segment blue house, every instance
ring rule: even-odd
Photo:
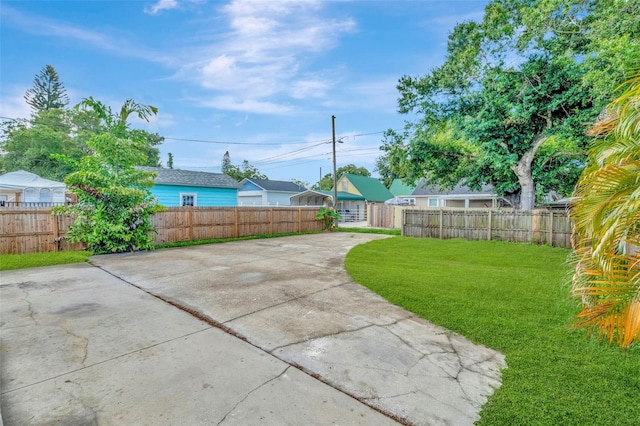
[[[157,173],[154,185],[151,189],[152,194],[156,197],[159,203],[167,207],[186,206],[198,206],[202,207],[221,206],[237,206],[237,194],[239,183],[226,174],[150,167],[139,167],[141,169]]]

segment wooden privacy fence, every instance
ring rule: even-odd
[[[571,248],[571,242],[572,222],[565,211],[541,210],[525,211],[505,210],[469,209],[442,209],[418,210],[406,209],[404,213],[402,232],[404,236],[438,238],[442,239],[459,238],[470,240],[493,240],[547,244],[558,247]]]
[[[152,223],[157,232],[154,240],[155,244],[207,239],[243,237],[256,235],[314,231],[323,230],[322,222],[314,219],[318,209],[314,207],[299,207],[171,207],[152,216]],[[0,208],[0,254],[21,254],[73,250],[82,250],[85,246],[80,243],[70,244],[64,237],[74,219],[67,216],[51,216],[51,208]]]

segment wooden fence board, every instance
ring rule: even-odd
[[[154,244],[184,241],[239,237],[279,233],[288,233],[323,230],[322,222],[314,219],[318,208],[309,207],[172,207],[151,217],[151,221],[156,230]],[[64,237],[75,218],[64,216],[51,216],[51,207],[37,208],[4,207],[0,209],[0,254],[18,254],[70,250],[81,250],[86,247],[80,243],[70,244]]]
[[[402,234],[406,236],[448,239],[455,238],[461,238],[471,240],[497,240],[528,243],[547,244],[559,247],[571,248],[572,223],[566,211],[540,210],[528,211],[477,209],[405,209],[403,215]]]

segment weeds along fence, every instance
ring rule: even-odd
[[[439,209],[419,210],[405,209],[403,215],[402,235],[416,237],[426,237],[443,239],[460,238],[470,240],[494,240],[543,244],[559,247],[571,248],[571,242],[572,222],[565,211],[541,210],[524,211],[483,209]]]
[[[154,239],[155,244],[208,239],[245,237],[258,235],[301,232],[322,230],[322,223],[314,219],[317,212],[317,207],[299,207],[171,207],[152,216],[152,223],[157,232]],[[51,216],[51,208],[9,208],[0,208],[0,254],[20,254],[75,250],[81,250],[86,247],[80,243],[70,244],[64,236],[75,219],[67,216]]]

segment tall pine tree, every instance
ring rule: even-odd
[[[69,103],[69,99],[67,95],[64,86],[60,81],[57,71],[50,65],[46,65],[34,79],[34,87],[27,90],[24,97],[26,101],[30,106],[34,115],[42,111],[54,109],[62,109]]]

